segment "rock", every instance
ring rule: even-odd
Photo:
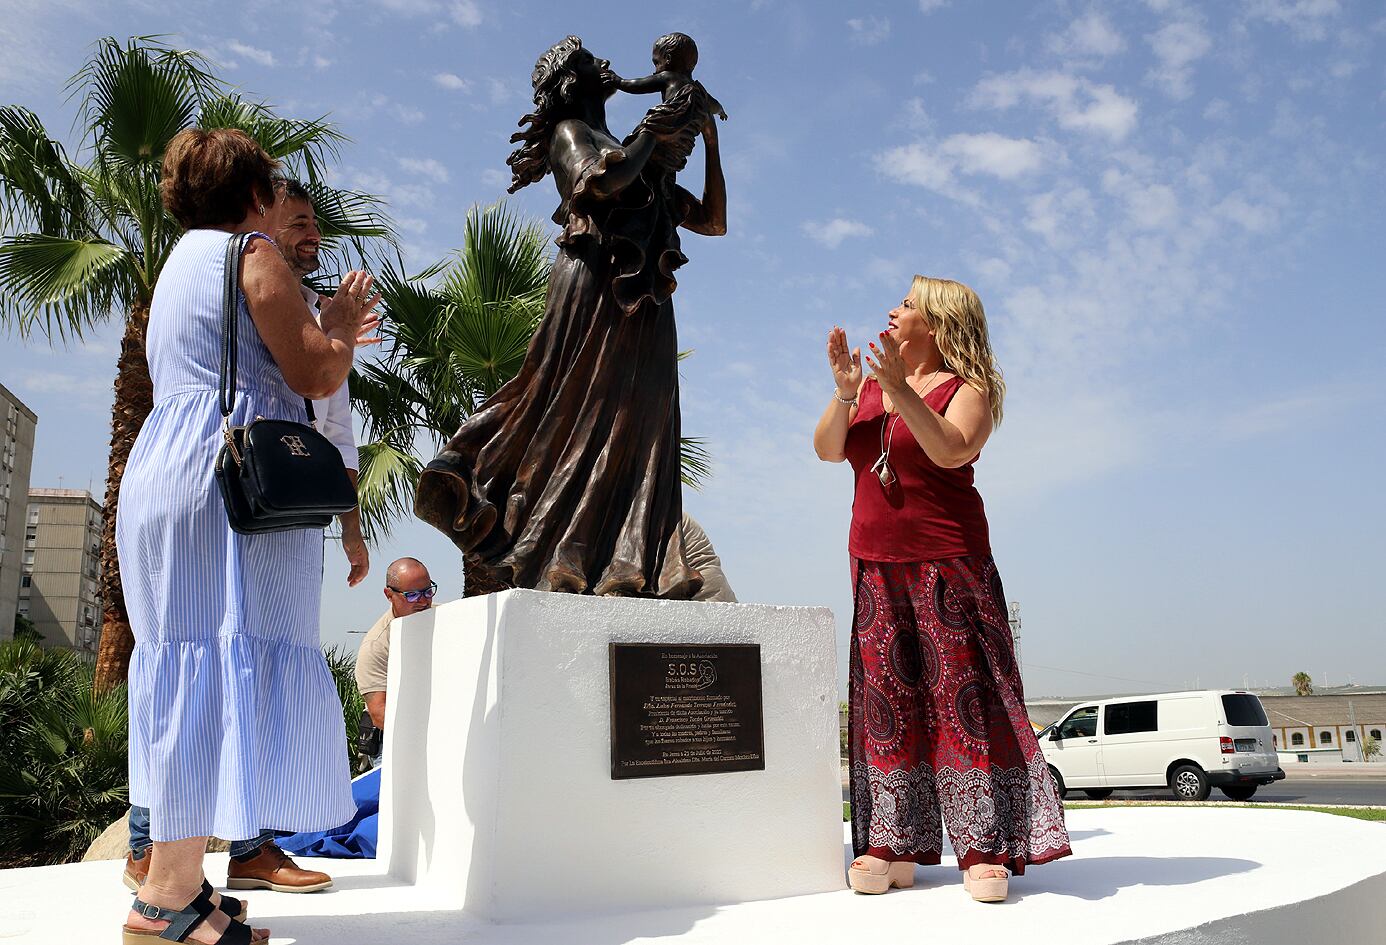
[[[128,825],[126,816],[122,816],[112,824],[99,836],[95,839],[83,856],[82,861],[124,859],[128,853]]]
[[[129,851],[128,818],[123,815],[106,829],[91,845],[83,856],[82,861],[125,859]],[[207,847],[208,853],[220,853],[229,851],[229,843],[219,838],[209,837]]]

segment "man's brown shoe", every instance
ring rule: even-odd
[[[233,858],[229,862],[227,886],[232,889],[269,889],[277,892],[294,893],[306,893],[330,888],[333,880],[325,873],[300,869],[289,856],[272,842],[264,845],[252,859],[243,862]]]
[[[147,879],[151,857],[147,851],[144,857],[136,859],[132,853],[128,853],[122,879],[124,885],[132,891],[138,892]]]

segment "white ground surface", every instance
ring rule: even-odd
[[[421,945],[527,945],[532,942],[613,945],[680,940],[686,943],[851,943],[864,940],[902,942],[1013,942],[1094,945],[1137,942],[1158,945],[1226,945],[1320,942],[1342,945],[1378,945],[1386,940],[1386,825],[1308,812],[1244,809],[1098,808],[1068,813],[1076,854],[1012,880],[1012,901],[999,905],[974,904],[963,892],[952,865],[918,869],[915,888],[872,898],[841,892],[723,906],[605,916],[557,923],[492,925],[460,913],[440,910],[421,892],[383,876],[374,861],[312,861],[336,875],[335,889],[307,896],[249,892],[253,919],[274,929],[273,945],[357,945],[361,943],[417,943]],[[130,897],[120,884],[118,861],[0,872],[0,943],[113,943]],[[533,883],[562,883],[535,851]],[[224,876],[225,856],[209,857],[208,874],[215,882]],[[601,851],[593,850],[590,869],[601,870]]]

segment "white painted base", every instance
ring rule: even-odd
[[[518,590],[450,603],[395,623],[392,638],[379,858],[392,876],[438,895],[442,904],[506,922],[786,897],[842,888],[835,629],[828,609],[602,598]],[[609,642],[761,645],[765,770],[616,781],[610,778]]]
[[[1386,900],[1386,853],[1382,825],[1322,814],[1268,808],[1086,808],[1068,813],[1076,854],[1012,880],[1012,900],[1004,905],[980,905],[966,898],[952,864],[918,869],[916,887],[870,898],[845,891],[720,907],[704,906],[522,924],[495,924],[446,908],[436,893],[402,884],[386,874],[380,861],[302,860],[335,876],[333,890],[309,895],[247,892],[253,923],[273,929],[273,945],[343,945],[359,943],[409,943],[413,945],[632,945],[655,942],[682,945],[763,945],[768,941],[806,945],[846,945],[867,940],[897,943],[1032,942],[1038,945],[1305,945],[1380,945],[1386,938],[1380,904]],[[120,884],[121,860],[0,872],[0,940],[8,945],[66,945],[115,941],[131,897]],[[216,883],[225,877],[226,855],[208,857],[206,874]],[[526,891],[571,877],[539,870]],[[839,864],[845,868],[848,852],[839,845]]]

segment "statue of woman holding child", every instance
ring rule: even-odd
[[[624,81],[571,35],[541,55],[532,75],[535,110],[523,118],[509,162],[513,172],[512,193],[552,173],[562,201],[552,219],[562,227],[543,318],[519,373],[464,423],[419,479],[417,516],[445,532],[464,553],[468,595],[513,587],[577,593],[687,599],[697,592],[703,579],[687,562],[679,527],[682,512],[676,328],[671,297],[676,287],[675,271],[687,261],[680,249],[677,227],[713,237],[726,233],[726,197],[713,118],[720,107],[689,74],[697,57],[691,39],[675,33],[656,42],[654,76]],[[662,91],[663,98],[622,143],[607,128],[604,102],[623,85],[633,92]],[[700,136],[705,146],[706,179],[701,200],[673,180]]]

